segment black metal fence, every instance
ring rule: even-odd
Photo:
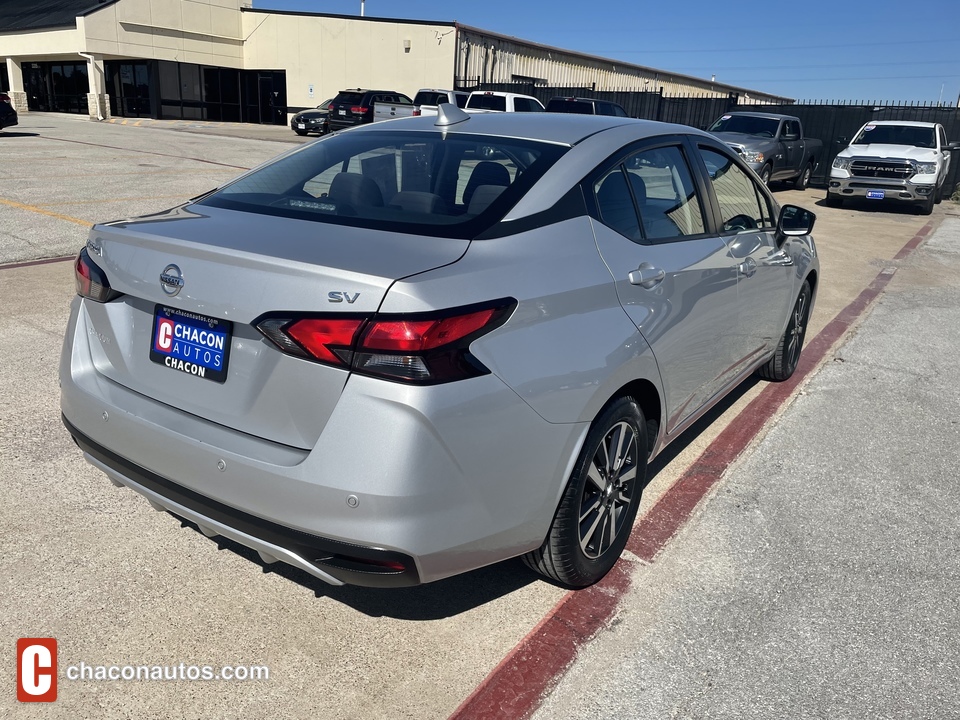
[[[590,87],[566,87],[519,83],[480,84],[457,79],[457,89],[484,90],[521,93],[535,97],[545,104],[554,96],[572,96],[605,100],[618,103],[633,117],[689,125],[703,130],[722,114],[737,109],[776,112],[800,117],[805,136],[822,140],[824,148],[820,161],[811,181],[814,185],[825,186],[833,159],[849,142],[860,127],[871,120],[897,120],[935,122],[943,125],[949,141],[960,141],[960,108],[933,105],[875,102],[807,102],[779,105],[764,105],[740,104],[740,97],[734,94],[724,97],[668,97],[659,92],[614,91],[597,91]],[[954,151],[947,180],[948,196],[960,183],[960,151]]]

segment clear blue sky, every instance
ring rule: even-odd
[[[878,101],[938,101],[956,106],[960,93],[960,0],[915,0],[908,2],[889,0],[811,0],[807,2],[767,0],[670,0],[555,0],[547,3],[534,0],[365,0],[366,16],[453,21],[545,44],[708,79],[715,74],[717,81],[798,99],[826,99]],[[255,8],[360,15],[360,0],[254,0]]]

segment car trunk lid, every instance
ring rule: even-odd
[[[469,241],[393,233],[209,207],[186,206],[154,217],[95,226],[87,246],[93,261],[103,269],[113,289],[125,295],[111,303],[84,303],[94,363],[100,375],[157,401],[236,430],[290,446],[308,448],[315,443],[347,380],[348,371],[283,354],[256,330],[253,323],[267,314],[301,315],[340,313],[373,315],[393,281],[456,261],[465,251]],[[156,351],[162,316],[187,327],[174,339],[190,341],[190,330],[202,353],[216,349],[218,333],[228,335],[224,355],[225,375],[197,373],[195,367],[166,363],[166,355]]]

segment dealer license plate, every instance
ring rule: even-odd
[[[150,356],[151,360],[177,371],[221,383],[225,382],[233,323],[157,304],[155,309]]]
[[[868,190],[866,193],[866,199],[877,199],[881,200],[885,198],[885,191],[879,190]]]

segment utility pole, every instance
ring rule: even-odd
[[[365,0],[361,0],[361,9],[360,16],[363,17],[365,12]]]

